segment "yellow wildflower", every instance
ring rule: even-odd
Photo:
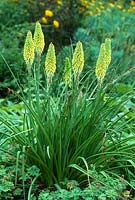
[[[100,12],[100,10],[97,6],[96,8],[96,11],[99,12]]]
[[[90,11],[87,13],[91,16],[94,14],[92,13],[94,12]]]
[[[86,0],[82,0],[82,5],[86,6],[88,3],[88,1]]]
[[[122,9],[122,5],[117,5],[117,7],[118,9]]]
[[[28,68],[29,71],[30,69],[34,59],[34,43],[32,37],[32,33],[29,31],[27,34],[24,46],[24,52],[23,56],[24,54],[24,59]]]
[[[88,4],[91,6],[89,7],[94,7],[96,5],[93,3]]]
[[[64,78],[64,83],[70,87],[72,86],[72,78],[71,69],[71,65],[70,61],[68,57],[66,57],[65,61],[65,65]]]
[[[45,10],[45,16],[49,17],[53,17],[53,12],[50,10]]]
[[[132,9],[130,8],[126,11],[131,12],[132,12]]]
[[[73,70],[75,74],[80,74],[83,69],[84,65],[84,54],[82,44],[80,41],[76,44],[75,52],[74,50],[72,62]]]
[[[43,17],[41,19],[42,23],[47,24],[48,23],[47,18]]]
[[[112,7],[114,7],[116,6],[112,3],[110,3],[108,4]]]
[[[130,6],[134,6],[135,4],[134,0],[133,2],[132,0],[130,4],[132,5]]]
[[[104,10],[104,5],[103,7],[101,4],[100,9]]]
[[[60,24],[59,25],[59,21],[55,20],[53,21],[53,25],[55,28],[59,28]]]
[[[101,5],[104,3],[100,2],[98,3]]]
[[[45,66],[45,70],[47,75],[49,76],[53,76],[56,70],[56,61],[55,48],[53,44],[54,43],[50,43],[47,53],[46,57]]]
[[[41,57],[41,54],[43,51],[45,45],[44,34],[43,34],[41,25],[38,21],[36,24],[34,35],[34,39],[35,51],[39,57],[40,55]]]

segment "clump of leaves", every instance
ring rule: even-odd
[[[103,171],[112,170],[116,173],[134,167],[132,163],[135,162],[134,148],[135,142],[135,136],[132,134],[127,137],[123,137],[124,132],[128,131],[124,128],[128,123],[125,113],[121,113],[121,109],[125,104],[129,98],[135,94],[132,91],[131,95],[123,95],[117,102],[117,97],[107,94],[107,86],[103,86],[103,80],[101,84],[97,84],[97,80],[94,78],[90,83],[91,74],[81,75],[84,65],[84,55],[81,41],[78,43],[81,48],[77,45],[73,54],[72,65],[72,75],[69,77],[73,84],[71,88],[62,81],[63,76],[56,87],[53,77],[56,72],[56,58],[54,45],[51,43],[49,47],[45,62],[45,71],[43,67],[40,66],[40,55],[36,61],[36,65],[32,66],[28,72],[28,76],[29,90],[26,96],[20,86],[21,95],[20,98],[25,104],[25,111],[21,126],[15,126],[15,123],[11,120],[5,120],[4,115],[0,117],[2,123],[8,131],[8,136],[14,137],[16,143],[21,145],[25,150],[22,155],[26,154],[27,160],[27,164],[35,165],[41,170],[41,177],[45,184],[48,186],[61,182],[65,178],[81,181],[85,178],[80,176],[74,168],[69,168],[70,165],[78,162],[77,159],[80,156],[87,159],[88,165],[95,164],[96,168]],[[45,76],[45,82],[41,85],[41,71]],[[19,84],[15,76],[13,75],[18,86]],[[123,123],[119,125],[119,123],[123,118]],[[73,63],[75,64],[75,68],[73,68]],[[49,66],[50,70],[46,70]],[[102,66],[100,65],[100,71]]]

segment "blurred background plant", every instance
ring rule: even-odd
[[[122,76],[120,79],[126,83],[130,83],[133,84],[134,80],[135,72],[134,68],[135,64],[135,56],[134,58],[135,52],[135,40],[134,36],[135,32],[134,33],[135,19],[135,15],[132,15],[128,13],[124,13],[118,10],[113,9],[108,15],[108,12],[102,12],[100,16],[94,15],[89,17],[89,16],[84,17],[84,19],[82,25],[76,31],[74,35],[74,41],[75,41],[79,40],[84,41],[85,51],[85,56],[86,60],[85,63],[87,68],[93,70],[95,65],[95,61],[97,57],[98,52],[97,49],[100,43],[104,38],[109,37],[112,39],[112,49],[113,49],[111,69],[111,77],[114,78]],[[128,71],[128,70],[133,72],[128,74],[126,76],[121,75],[123,74]],[[90,62],[90,67],[89,65]]]
[[[92,1],[86,0],[80,0],[81,4],[80,9],[84,14],[85,15],[90,15],[90,16],[94,14],[99,15],[104,11],[111,12],[112,9],[116,9],[121,11],[125,13],[126,12],[134,12],[135,10],[135,3],[134,1],[120,0],[116,1],[118,0],[111,1],[113,0],[108,1],[104,1],[90,0]]]
[[[80,39],[83,43],[85,48],[85,61],[86,69],[91,69],[93,71],[97,56],[100,43],[107,37],[112,37],[113,55],[113,59],[112,64],[114,76],[120,75],[122,71],[125,71],[133,67],[135,63],[134,57],[135,49],[134,33],[135,17],[134,15],[135,5],[134,1],[102,1],[90,0],[92,1],[84,0],[72,0],[68,1],[64,0],[42,0],[38,1],[24,0],[23,2],[20,0],[1,0],[0,5],[0,52],[8,62],[9,65],[22,84],[25,84],[26,70],[24,63],[21,58],[23,51],[22,53],[23,42],[26,35],[26,29],[34,30],[34,23],[39,20],[42,24],[43,30],[45,34],[46,45],[47,47],[51,41],[56,45],[56,52],[62,49],[62,53],[58,54],[61,59],[59,59],[59,68],[62,69],[64,65],[64,60],[62,57],[64,51],[68,57],[68,53],[72,54],[72,49],[70,46]],[[9,71],[2,57],[0,57],[0,85],[1,97],[6,96],[17,90],[17,86],[12,79]],[[123,79],[126,82],[133,82],[134,73],[130,73],[130,78],[127,77]]]

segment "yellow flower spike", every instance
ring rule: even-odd
[[[77,41],[76,47],[73,54],[72,64],[73,70],[76,75],[80,75],[81,71],[83,70],[84,64],[84,55],[82,43],[79,41],[78,43]]]
[[[35,51],[39,57],[40,57],[43,51],[45,44],[44,36],[41,25],[38,21],[36,24],[34,35],[34,39]]]
[[[42,16],[41,20],[43,24],[47,24],[48,22],[47,18],[43,17]]]
[[[28,72],[31,68],[34,58],[34,43],[32,37],[32,33],[29,31],[27,34],[24,46],[24,52],[23,56],[24,54],[24,59],[26,63],[28,70]]]
[[[102,82],[106,74],[106,69],[107,71],[106,66],[106,55],[105,48],[105,44],[103,44],[105,43],[101,44],[99,55],[97,60],[95,73],[98,80],[99,84],[102,84]]]
[[[56,70],[56,61],[55,48],[53,44],[54,43],[50,43],[46,56],[45,67],[46,74],[50,76],[50,75],[53,76]]]
[[[107,69],[111,61],[111,39],[107,38],[105,41],[105,47],[106,61],[106,67]]]
[[[56,61],[55,48],[53,44],[54,43],[50,43],[49,48],[48,46],[48,50],[46,56],[45,65],[45,69],[47,76],[47,88],[48,90],[52,81],[52,78],[56,70]]]
[[[68,57],[66,57],[65,61],[65,65],[64,78],[64,83],[70,87],[71,89],[72,85],[72,78],[71,69],[71,65],[70,61]]]
[[[49,17],[53,17],[53,12],[50,10],[45,10],[45,16]]]
[[[59,28],[60,25],[58,21],[56,20],[53,21],[53,25],[55,28]]]

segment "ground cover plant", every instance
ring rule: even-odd
[[[106,72],[111,61],[111,39],[107,37],[101,45],[96,65],[95,72],[96,78],[88,71],[83,74],[84,62],[84,52],[82,43],[79,40],[74,47],[72,58],[66,57],[63,72],[61,77],[56,75],[57,69],[55,46],[51,42],[48,48],[45,60],[44,66],[40,63],[45,44],[44,35],[40,24],[38,21],[35,28],[34,35],[29,31],[27,35],[24,47],[24,58],[27,68],[27,75],[28,89],[24,91],[10,67],[7,65],[20,91],[18,97],[22,103],[14,117],[13,116],[15,108],[11,108],[9,116],[3,109],[0,116],[1,126],[1,133],[2,141],[0,144],[1,148],[8,141],[15,143],[19,153],[21,148],[22,154],[18,153],[16,165],[16,170],[20,166],[20,159],[22,162],[22,193],[20,192],[23,199],[34,199],[38,198],[34,190],[32,195],[32,189],[37,178],[44,188],[48,188],[48,191],[44,191],[39,195],[39,199],[66,198],[72,199],[76,193],[76,199],[82,198],[95,199],[127,199],[125,190],[127,185],[127,195],[131,196],[135,188],[132,180],[134,180],[135,155],[134,114],[134,91],[133,87],[124,90],[124,94],[117,93],[113,93],[114,84],[114,80],[107,83],[105,79]],[[28,190],[27,184],[27,180],[24,175],[26,168],[35,165],[39,170],[32,179]],[[65,189],[69,190],[62,190],[63,183],[67,178],[67,183]],[[54,190],[54,184],[58,191],[50,193],[51,189]],[[18,181],[18,170],[16,171],[16,185]],[[117,191],[115,184],[119,184],[120,186]],[[11,154],[11,152],[7,150],[7,153]],[[82,190],[88,186],[88,189]],[[78,189],[78,182],[80,187]]]

